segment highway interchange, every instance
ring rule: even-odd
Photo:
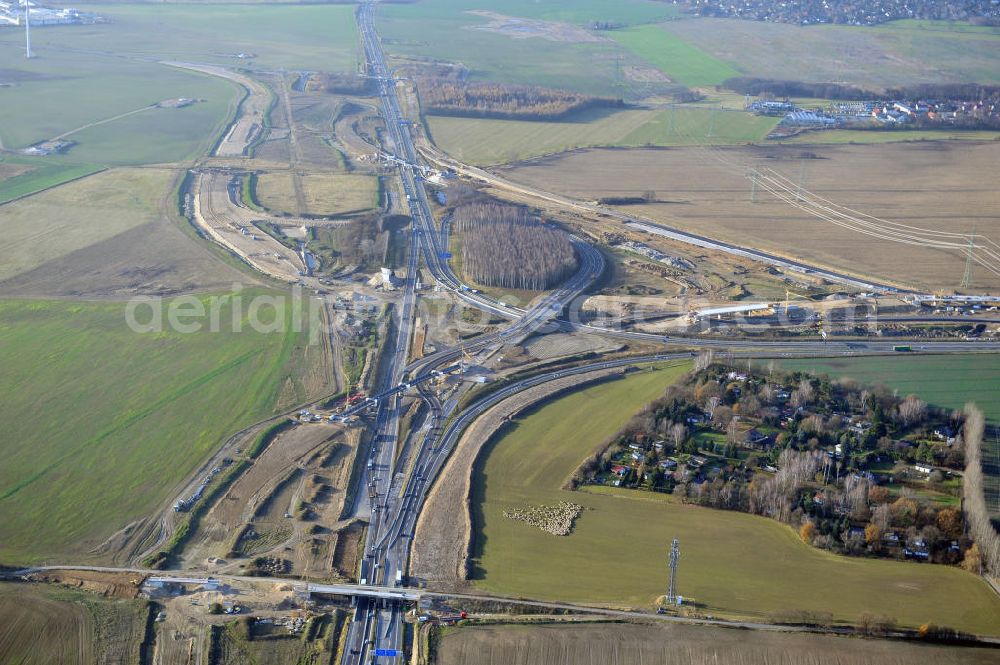
[[[367,65],[367,75],[378,82],[387,146],[394,156],[413,222],[409,262],[397,332],[386,354],[386,368],[372,397],[348,413],[355,413],[377,404],[370,465],[359,482],[359,496],[370,497],[371,518],[360,575],[363,584],[388,587],[406,571],[412,535],[427,493],[463,430],[490,407],[523,390],[563,377],[618,367],[689,357],[692,353],[666,353],[592,363],[511,382],[472,404],[456,416],[427,387],[428,382],[459,360],[463,354],[482,352],[484,356],[505,344],[516,343],[551,323],[551,329],[588,332],[650,343],[707,348],[740,355],[822,355],[891,352],[898,341],[841,342],[696,339],[610,329],[567,321],[559,316],[604,271],[603,255],[580,238],[572,238],[581,262],[579,271],[559,288],[538,299],[529,310],[511,307],[479,293],[461,282],[444,257],[441,233],[436,227],[421,176],[422,169],[408,125],[401,112],[393,78],[374,26],[377,1],[363,2],[356,13]],[[415,298],[415,276],[419,255],[436,283],[474,307],[513,321],[495,333],[481,335],[455,348],[443,349],[406,367]],[[402,605],[358,595],[354,619],[350,625],[343,663],[348,664],[403,662]],[[414,386],[430,408],[425,428],[411,437],[420,437],[411,472],[406,477],[393,466],[398,448],[400,394]],[[857,287],[900,293],[895,287],[870,283],[750,249],[727,245],[723,250],[802,272],[813,272]],[[937,352],[957,352],[998,348],[989,342],[925,341],[913,348]],[[716,241],[659,227],[657,231],[702,247],[719,245]],[[622,223],[634,223],[633,219],[622,216]],[[582,205],[569,201],[568,209]]]
[[[536,299],[527,309],[510,306],[468,287],[453,271],[447,259],[447,222],[437,226],[423,182],[421,160],[426,158],[470,178],[540,200],[567,211],[610,218],[625,225],[642,224],[650,231],[699,247],[712,249],[876,292],[928,297],[892,286],[856,280],[853,276],[649,223],[614,211],[505,181],[485,171],[464,165],[425,147],[417,151],[408,120],[401,112],[394,79],[374,26],[378,0],[362,0],[355,15],[365,57],[366,75],[377,82],[384,127],[382,150],[393,157],[412,222],[405,279],[394,315],[395,326],[381,349],[382,356],[370,398],[340,414],[347,417],[374,409],[370,452],[353,489],[353,515],[368,521],[358,585],[309,585],[310,592],[350,595],[355,599],[354,616],[349,624],[342,664],[404,663],[403,611],[419,594],[404,587],[414,531],[427,494],[465,429],[489,409],[515,394],[554,380],[643,364],[689,359],[700,349],[740,357],[860,355],[892,352],[899,340],[777,340],[698,338],[632,331],[583,323],[566,313],[605,270],[604,255],[581,237],[571,237],[580,264],[576,273],[560,286]],[[486,358],[504,346],[519,343],[535,333],[554,331],[587,333],[664,347],[664,352],[589,362],[504,383],[459,409],[454,399],[443,404],[429,384],[470,355]],[[472,307],[510,322],[501,327],[408,363],[417,302],[417,275],[421,260],[437,286]],[[1000,350],[995,342],[922,340],[907,343],[916,351],[951,353]],[[400,406],[403,395],[414,389],[427,407],[423,422],[400,441]],[[72,566],[81,570],[154,574],[140,569]],[[411,460],[408,473],[397,467],[397,460]]]

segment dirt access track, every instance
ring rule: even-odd
[[[214,572],[237,572],[240,565],[257,556],[271,555],[288,561],[288,573],[325,578],[343,576],[335,560],[336,551],[353,538],[356,529],[340,520],[360,431],[323,423],[303,423],[280,433],[210,509],[187,545],[183,556],[185,567],[207,567]]]
[[[466,13],[482,17],[489,20],[487,24],[470,26],[471,29],[500,34],[516,39],[539,38],[557,42],[582,43],[607,41],[606,39],[580,27],[567,23],[536,20],[509,16],[485,10],[471,10]]]
[[[123,598],[138,598],[141,584],[145,580],[145,575],[134,573],[120,573],[78,570],[53,570],[34,574],[30,577],[33,581],[40,582],[53,583],[82,589],[110,597]]]
[[[249,77],[218,66],[170,61],[161,64],[198,72],[226,79],[239,85],[245,89],[247,94],[241,103],[235,120],[212,154],[218,157],[238,157],[247,155],[251,145],[259,139],[266,130],[265,119],[272,101],[269,91],[260,83]]]
[[[438,477],[427,499],[415,529],[410,570],[410,579],[417,579],[436,589],[453,589],[466,581],[466,570],[472,535],[470,499],[474,469],[481,450],[510,418],[523,411],[560,394],[621,375],[622,369],[606,369],[556,380],[517,394],[503,401],[482,415],[465,431]]]
[[[298,253],[282,244],[256,226],[255,222],[262,221],[260,215],[234,201],[240,186],[230,173],[214,170],[196,174],[192,183],[193,203],[193,216],[196,223],[211,238],[236,254],[258,271],[283,281],[297,282],[306,271],[303,261]]]

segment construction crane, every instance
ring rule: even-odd
[[[808,302],[813,303],[812,299],[807,296],[797,292],[795,292],[786,287],[786,297],[783,306],[786,314],[788,312],[793,296],[798,299],[806,300]],[[819,326],[822,324],[823,314],[821,310],[817,309],[812,310],[815,315],[815,326]]]
[[[786,297],[784,303],[785,308],[787,309],[791,301],[791,296],[794,296],[800,299],[806,300],[811,302],[811,299],[809,297],[796,292],[792,291],[786,287]]]

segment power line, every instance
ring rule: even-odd
[[[969,241],[966,260],[965,269],[961,285],[961,288],[969,288],[971,285],[975,243],[975,227],[974,225],[972,233],[969,237]]]

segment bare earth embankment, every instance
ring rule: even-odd
[[[471,518],[469,506],[473,469],[480,451],[509,418],[524,410],[567,390],[590,384],[620,373],[620,370],[600,370],[579,376],[567,377],[523,392],[495,406],[474,422],[460,439],[427,498],[416,527],[410,570],[411,578],[419,579],[436,588],[451,587],[464,582],[471,535]]]

